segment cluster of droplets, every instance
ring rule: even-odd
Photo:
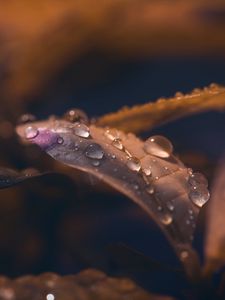
[[[210,194],[208,190],[208,182],[204,175],[200,173],[193,173],[190,169],[189,171],[188,183],[189,185],[189,197],[192,202],[199,207],[201,207],[209,200],[210,196]]]

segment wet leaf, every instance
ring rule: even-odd
[[[219,165],[218,169],[215,176],[214,183],[212,189],[212,196],[207,208],[207,227],[205,243],[205,273],[209,274],[225,265],[225,158]]]
[[[14,170],[7,168],[0,168],[0,189],[2,189],[13,186],[28,179],[36,176],[40,176],[40,174],[37,170],[31,169],[27,169],[19,172],[19,171]]]
[[[60,276],[54,273],[44,273],[38,276],[26,276],[20,277],[14,280],[11,280],[5,277],[0,277],[0,299],[18,299],[22,300],[31,299],[64,299],[95,300],[95,299],[102,300],[118,300],[122,299],[145,300],[171,300],[174,298],[167,296],[163,296],[151,294],[140,287],[134,282],[127,278],[115,278],[109,277],[104,273],[95,269],[87,269],[75,275]],[[75,294],[77,298],[73,298]]]
[[[157,101],[122,109],[117,112],[108,114],[101,117],[97,120],[97,126],[106,126],[115,127],[126,132],[130,132],[137,133],[149,130],[155,127],[177,119],[182,117],[212,110],[221,111],[225,110],[225,88],[212,83],[209,87],[202,89],[195,89],[189,94],[184,95],[178,92],[174,97],[167,99],[160,99]]]
[[[200,208],[209,198],[206,179],[199,173],[194,174],[181,163],[171,152],[173,148],[171,143],[166,138],[158,136],[153,137],[144,142],[132,134],[126,134],[116,129],[107,129],[81,123],[71,123],[65,120],[51,118],[47,121],[35,122],[18,126],[17,133],[27,142],[36,144],[52,157],[62,163],[91,174],[127,196],[145,210],[154,221],[158,224],[173,246],[178,256],[184,264],[188,274],[197,276],[197,270],[193,271],[193,267],[198,269],[197,256],[191,245],[197,217]]]

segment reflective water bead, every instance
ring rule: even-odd
[[[46,296],[46,300],[54,300],[55,298],[56,297],[52,294],[47,294]]]
[[[139,159],[135,157],[131,157],[127,159],[127,165],[130,170],[134,171],[139,172],[141,168],[141,165]]]
[[[25,131],[25,135],[27,139],[32,139],[36,137],[39,133],[38,129],[37,128],[33,126],[30,126],[26,128]]]
[[[184,250],[180,253],[180,258],[182,261],[188,258],[189,255],[188,251]]]
[[[98,160],[93,160],[92,163],[93,166],[98,167],[100,165],[100,161]]]
[[[147,186],[147,192],[150,194],[154,194],[155,190],[154,192],[154,187],[153,186],[149,186],[148,188]]]
[[[144,150],[149,154],[160,157],[165,158],[169,157],[172,153],[173,151],[173,147],[170,141],[166,138],[158,135],[159,136],[153,136],[146,140],[144,144]]]
[[[84,124],[80,123],[82,124],[77,124],[74,128],[74,132],[77,136],[85,138],[88,138],[90,135],[89,127]]]
[[[104,133],[104,134],[109,140],[114,141],[112,140],[117,139],[119,138],[119,134],[117,130],[115,129],[107,129]]]
[[[143,168],[142,171],[146,176],[151,176],[152,172],[150,168]]]
[[[121,139],[117,138],[112,141],[112,145],[116,148],[120,150],[123,150],[124,147],[123,146]]]
[[[201,207],[209,200],[210,196],[210,194],[206,186],[205,185],[201,185],[196,189],[191,189],[190,194],[189,192],[189,197],[193,203],[199,207]]]
[[[57,140],[58,145],[59,144],[63,144],[64,140],[62,137],[58,137]]]
[[[166,205],[169,210],[172,211],[173,211],[175,207],[173,203],[171,201],[167,201]]]
[[[197,172],[192,174],[189,177],[188,181],[190,185],[195,186],[199,185],[200,184],[205,185],[206,187],[208,186],[208,182],[206,178],[203,174]]]
[[[161,214],[160,216],[160,220],[164,225],[168,225],[172,223],[173,219],[171,215],[166,213],[165,214]]]
[[[104,152],[102,148],[99,144],[94,143],[89,145],[88,145],[86,149],[85,154],[88,158],[95,159],[99,160],[103,158],[104,154]]]

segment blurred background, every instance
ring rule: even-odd
[[[65,174],[46,175],[38,179],[32,179],[18,186],[0,191],[0,273],[13,277],[28,273],[35,274],[48,271],[64,274],[75,273],[87,267],[96,267],[114,275],[126,275],[134,278],[143,286],[154,291],[176,294],[177,283],[185,287],[185,280],[178,274],[169,277],[167,271],[142,262],[146,257],[133,266],[128,254],[130,250],[117,245],[122,243],[158,261],[172,265],[178,265],[176,258],[162,235],[146,214],[124,197],[101,185],[86,175],[76,172],[75,181],[65,175],[66,171],[34,147],[27,147],[20,144],[14,133],[14,127],[20,115],[27,112],[34,114],[40,119],[52,114],[61,115],[70,108],[76,107],[83,110],[91,117],[97,117],[123,107],[154,101],[158,98],[173,96],[177,91],[188,92],[194,88],[206,86],[213,82],[225,85],[225,4],[223,0],[208,1],[204,0],[128,0],[67,0],[63,1],[49,0],[12,0],[6,1],[0,0],[0,156],[1,166],[16,169],[37,168],[43,171],[54,169]],[[176,151],[187,165],[203,172],[211,179],[218,159],[225,150],[225,119],[223,113],[210,112],[180,120],[143,133],[143,139],[154,133],[166,135],[174,144]],[[194,243],[201,252],[204,210]]]

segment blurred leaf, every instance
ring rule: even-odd
[[[14,170],[6,168],[0,168],[0,189],[6,188],[12,186],[13,186],[28,179],[33,177],[40,176],[40,174],[37,170],[31,169],[27,169],[21,172]]]
[[[222,111],[225,109],[225,88],[212,83],[208,88],[194,90],[189,94],[184,95],[178,92],[174,97],[167,99],[160,99],[156,102],[139,105],[129,108],[122,109],[115,113],[111,113],[100,117],[97,121],[97,126],[104,126],[115,127],[126,132],[132,132],[137,133],[150,130],[152,128],[177,119],[186,116],[211,110]]]
[[[225,265],[225,158],[219,164],[215,177],[212,189],[212,196],[207,208],[207,227],[205,243],[205,273],[209,274],[217,270]]]
[[[194,204],[190,199],[191,186],[189,182],[190,172],[172,153],[169,157],[165,158],[154,156],[146,152],[144,142],[139,139],[133,134],[126,134],[115,129],[108,130],[92,125],[89,127],[82,123],[71,123],[65,120],[56,119],[50,118],[49,120],[17,126],[17,132],[26,142],[35,143],[43,149],[53,158],[62,163],[93,175],[130,198],[147,212],[152,219],[158,224],[169,240],[175,249],[178,256],[183,263],[188,274],[194,276],[198,276],[198,260],[196,254],[191,245],[197,217],[199,210],[199,206]],[[71,169],[71,177],[73,173]]]
[[[52,295],[51,298],[58,299],[66,299],[70,300],[74,299],[85,300],[118,300],[122,299],[143,300],[171,300],[175,298],[167,296],[163,296],[151,294],[140,287],[130,279],[126,278],[113,278],[108,276],[102,272],[95,269],[87,269],[75,275],[60,276],[53,273],[44,273],[38,276],[26,276],[20,277],[14,280],[10,280],[5,277],[0,277],[0,299],[17,299],[21,300],[40,299],[51,299],[48,295]]]

